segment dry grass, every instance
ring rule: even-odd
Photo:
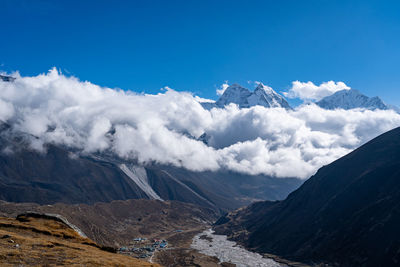
[[[97,244],[87,238],[83,238],[63,223],[48,219],[28,218],[26,222],[21,222],[14,219],[0,217],[0,265],[3,266],[160,266],[122,255],[108,252],[100,249]]]

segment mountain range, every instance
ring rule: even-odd
[[[320,169],[299,188],[288,196],[285,200],[273,202],[269,201],[255,203],[247,207],[230,213],[218,220],[214,229],[220,234],[227,234],[232,239],[246,246],[259,252],[273,254],[289,259],[314,264],[324,263],[334,266],[400,266],[400,185],[400,128],[396,128],[376,138],[347,155]]]
[[[289,110],[292,108],[284,97],[273,90],[272,88],[259,83],[253,92],[246,88],[245,88],[238,84],[234,84],[228,87],[216,102],[201,102],[202,106],[207,109],[218,108],[222,108],[232,103],[237,104],[239,108],[247,108],[258,105],[270,108],[280,107]],[[347,90],[343,90],[336,92],[333,94],[325,97],[314,103],[322,108],[331,110],[336,109],[346,109],[344,110],[359,108],[374,110],[378,109],[383,110],[391,109],[399,112],[399,108],[394,106],[385,104],[378,96],[373,97],[369,97],[361,93],[355,89],[351,89]]]
[[[200,103],[205,109],[222,108],[232,103],[237,104],[239,108],[247,108],[258,105],[270,108],[284,108],[290,110],[292,108],[284,97],[276,92],[270,87],[259,82],[253,92],[246,88],[236,83],[228,86],[220,97],[216,102],[210,101],[201,101]],[[363,108],[373,110],[377,109],[384,110],[392,109],[400,113],[400,108],[393,105],[387,105],[377,96],[373,97],[369,97],[363,94],[359,91],[355,89],[345,89],[325,97],[314,103],[322,108],[331,110],[336,109],[346,109],[344,110],[359,108]],[[13,82],[16,78],[10,76],[0,75],[0,80],[4,82]]]

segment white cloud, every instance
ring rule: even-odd
[[[312,81],[307,82],[293,81],[292,86],[289,91],[284,93],[285,96],[289,98],[299,98],[303,100],[315,100],[317,101],[325,97],[333,94],[338,91],[352,89],[342,82],[338,82],[330,81],[322,83],[318,86],[311,82]]]
[[[0,121],[5,121],[9,119],[9,118],[13,116],[14,112],[14,110],[13,105],[7,102],[5,102],[0,99]]]
[[[228,81],[226,81],[219,87],[220,88],[216,90],[217,95],[220,96],[222,95],[229,86]]]
[[[194,96],[195,100],[199,102],[200,103],[214,103],[217,101],[210,99],[202,98],[198,96]]]
[[[295,110],[290,111],[279,108],[266,108],[257,106],[243,110],[232,104],[223,109],[204,110],[196,97],[189,93],[175,91],[168,88],[165,92],[154,95],[141,94],[100,87],[88,82],[82,82],[75,78],[62,76],[54,69],[48,73],[32,77],[21,77],[12,83],[0,82],[0,119],[9,123],[14,131],[23,131],[38,137],[30,139],[32,148],[43,151],[43,144],[50,143],[63,144],[84,152],[109,151],[127,159],[137,160],[142,163],[155,162],[183,167],[195,171],[226,169],[251,174],[264,174],[279,177],[294,177],[307,178],[322,166],[340,157],[374,137],[384,132],[400,125],[400,115],[391,110],[324,110],[315,105],[302,106]],[[195,139],[207,132],[208,145]]]

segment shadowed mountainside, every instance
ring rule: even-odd
[[[351,153],[328,165],[323,167],[297,190],[290,194],[284,201],[270,202],[259,202],[230,213],[218,220],[215,227],[218,233],[228,234],[231,238],[247,246],[260,252],[275,254],[281,257],[310,263],[315,262],[325,262],[339,266],[398,266],[400,262],[400,195],[400,128],[396,128],[374,139]]]
[[[261,175],[255,176],[222,171],[214,172],[192,172],[185,169],[170,166],[152,165],[144,167],[138,166],[112,155],[82,155],[62,146],[46,145],[46,151],[42,153],[30,149],[26,139],[34,137],[10,131],[8,125],[3,123],[0,128],[0,200],[15,202],[33,202],[41,204],[53,204],[59,202],[72,204],[79,203],[92,204],[98,202],[110,202],[114,200],[139,199],[148,199],[157,194],[164,200],[175,200],[195,204],[224,212],[246,205],[255,200],[269,200],[282,199],[303,182],[298,179],[273,178]],[[139,172],[135,173],[122,169],[122,165],[128,165]]]

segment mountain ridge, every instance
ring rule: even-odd
[[[275,92],[272,88],[259,83],[253,92],[246,88],[236,83],[226,88],[226,89],[216,102],[209,100],[209,102],[199,101],[199,102],[204,108],[209,110],[213,108],[222,108],[232,103],[237,104],[239,108],[247,108],[259,105],[268,108],[280,107],[289,110],[293,109],[283,96]],[[345,89],[336,92],[313,103],[322,108],[327,110],[342,109],[348,110],[351,109],[361,108],[373,110],[393,110],[399,113],[400,109],[397,106],[385,104],[379,96],[369,97],[363,94],[359,90],[353,89]]]

